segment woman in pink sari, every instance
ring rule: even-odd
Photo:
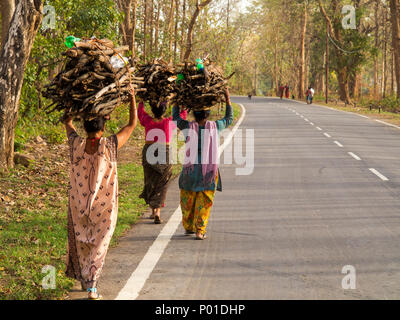
[[[169,183],[172,177],[172,166],[170,162],[169,145],[175,125],[171,117],[164,117],[167,107],[167,103],[160,103],[160,105],[151,105],[153,117],[146,112],[144,108],[144,103],[140,101],[138,109],[138,118],[141,124],[145,129],[146,140],[142,153],[142,163],[144,174],[144,189],[139,197],[144,199],[150,207],[152,211],[150,218],[154,219],[154,223],[158,224],[162,223],[161,216],[161,209],[164,205],[166,198]],[[147,151],[153,147],[157,147],[157,155],[164,159],[160,161],[153,163],[147,159]],[[187,111],[183,111],[180,116],[186,120]],[[165,156],[163,158],[161,154]]]
[[[88,138],[79,137],[69,117],[65,123],[70,149],[70,158],[71,162],[68,215],[68,250],[66,275],[81,282],[83,290],[88,290],[88,299],[95,300],[101,298],[97,291],[97,283],[103,267],[106,254],[116,225],[118,208],[117,150],[121,148],[127,141],[137,124],[137,112],[133,88],[131,92],[130,116],[129,123],[116,134],[106,138],[103,137],[106,118],[102,117],[84,121],[84,127]]]

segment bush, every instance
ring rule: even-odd
[[[382,106],[384,111],[396,113],[399,113],[400,111],[400,99],[395,96],[389,96],[391,97],[387,97],[380,102],[381,106]]]

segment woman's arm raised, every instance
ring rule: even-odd
[[[124,127],[116,134],[118,142],[118,149],[120,149],[128,140],[130,136],[135,128],[137,124],[137,110],[136,106],[135,93],[133,88],[131,85],[131,92],[130,113],[130,117],[128,125]]]
[[[76,131],[76,130],[74,126],[73,127],[73,122],[71,121],[73,121],[72,117],[69,117],[65,119],[64,124],[65,124],[67,137],[69,137],[71,133],[77,132]]]

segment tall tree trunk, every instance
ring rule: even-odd
[[[298,95],[299,99],[303,99],[304,97],[304,85],[305,63],[305,40],[307,28],[307,11],[308,9],[307,2],[305,2],[304,5],[303,20],[300,41],[300,61],[299,72]]]
[[[375,19],[375,46],[377,50],[379,46],[379,20],[378,22],[379,16],[379,12],[380,0],[375,0],[375,13],[374,11]],[[375,55],[374,60],[374,72],[373,93],[373,98],[376,99],[378,98],[378,55]]]
[[[205,0],[199,4],[197,0],[196,7],[189,24],[188,29],[186,44],[186,50],[184,55],[184,59],[186,62],[189,58],[192,51],[193,34],[193,30],[198,16],[201,10],[211,2],[213,0]]]
[[[179,0],[175,0],[175,6],[176,10],[175,15],[175,21],[174,38],[174,51],[173,60],[176,64],[177,58],[177,52],[178,34],[178,29],[179,11]]]
[[[147,59],[147,31],[148,13],[148,0],[144,0],[144,6],[143,25],[143,58],[145,62]]]
[[[382,75],[383,79],[382,86],[382,97],[386,99],[387,87],[387,22],[387,11],[385,7],[384,12],[382,20],[383,18],[383,27],[384,32],[383,37],[384,41],[383,48],[383,52],[382,71]]]
[[[161,5],[159,1],[157,3],[157,13],[155,27],[155,32],[154,47],[154,51],[156,56],[159,56],[159,33],[160,17],[160,13]]]
[[[391,95],[394,95],[394,89],[395,75],[394,68],[395,70],[394,66],[395,62],[394,61],[394,51],[392,47],[391,54]]]
[[[278,47],[277,49],[278,43],[278,36],[279,35],[275,34],[274,55],[274,70],[275,70],[274,74],[275,86],[275,90],[276,94],[278,94],[279,88],[280,83],[279,85],[278,75],[279,71],[278,66]]]
[[[154,27],[154,0],[150,0],[149,17],[149,39],[149,55],[151,56],[153,55],[154,45],[153,41],[154,41],[153,37]]]
[[[8,33],[9,27],[15,8],[15,0],[1,0],[0,4],[1,20],[1,29],[0,48],[1,50],[1,48],[5,42]]]
[[[36,34],[40,26],[42,16],[43,4],[41,0],[25,0],[19,1],[16,6],[15,11],[10,23],[9,31],[5,39],[4,45],[0,53],[0,59],[1,63],[0,68],[0,167],[13,167],[14,143],[15,128],[17,123],[19,102],[20,98],[26,64],[30,54]]]
[[[175,0],[170,0],[171,3],[169,12],[168,23],[168,52],[169,62],[172,63],[173,55],[173,43],[174,39],[173,32],[174,13],[175,5]]]
[[[340,100],[341,100],[347,104],[351,104],[352,99],[351,101],[349,86],[349,77],[348,72],[346,68],[342,68],[342,69],[336,71],[338,75],[339,90]]]
[[[132,57],[135,57],[136,55],[136,45],[135,47],[136,36],[135,38],[136,33],[137,13],[137,0],[133,0],[133,6],[131,16],[132,26],[129,32],[130,38],[129,44],[131,52],[132,52]]]
[[[395,73],[397,86],[397,97],[400,98],[400,37],[399,6],[399,0],[390,0],[391,17],[392,25],[392,38],[393,36],[392,42],[394,58],[395,69]]]
[[[122,37],[124,45],[128,45],[133,57],[135,56],[135,42],[136,22],[137,0],[117,0],[118,9],[124,13],[124,19],[122,23],[121,21],[120,29],[122,33]]]
[[[186,29],[186,1],[188,0],[183,0],[182,16],[181,23],[181,34],[180,53],[180,60],[183,61],[185,50],[184,40],[184,36]]]

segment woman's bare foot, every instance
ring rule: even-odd
[[[207,238],[206,234],[203,234],[199,232],[196,233],[196,238],[194,239],[199,240],[205,240]]]
[[[91,300],[98,300],[102,298],[102,296],[97,292],[97,288],[89,288],[87,289],[88,291],[88,299]]]
[[[155,208],[154,217],[154,223],[157,224],[161,224],[162,222],[161,218],[160,217],[161,210],[162,209],[158,208],[156,210]]]

